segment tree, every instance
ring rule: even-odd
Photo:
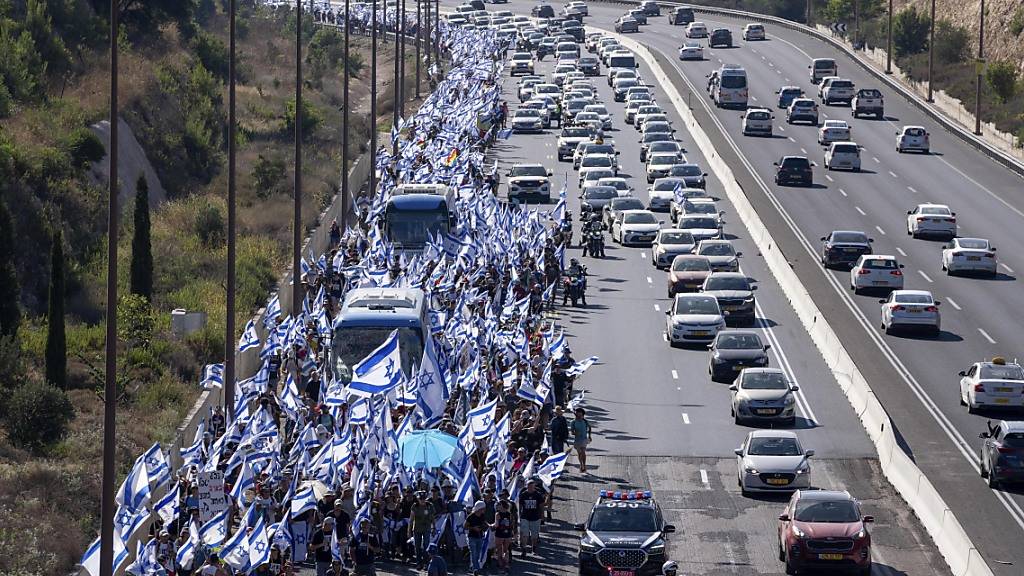
[[[897,56],[911,55],[923,52],[928,49],[928,39],[930,27],[930,18],[924,13],[917,10],[913,5],[895,15],[893,29],[893,43],[895,52]]]
[[[286,166],[284,160],[277,156],[273,156],[269,158],[265,157],[261,153],[255,163],[252,172],[252,177],[255,182],[256,188],[256,195],[260,198],[266,198],[280,191],[282,185],[285,180],[286,172]]]
[[[67,383],[67,355],[64,306],[65,292],[65,267],[62,234],[59,227],[52,238],[47,330],[47,337],[45,353],[45,365],[46,381],[60,389],[66,389]]]
[[[1017,75],[1017,71],[1014,65],[1006,61],[997,61],[988,65],[985,75],[987,84],[995,94],[999,101],[1005,103],[1013,97],[1016,91]]]
[[[16,336],[21,321],[20,300],[20,292],[14,258],[15,249],[12,219],[5,200],[0,194],[0,336]]]
[[[153,259],[151,241],[151,228],[148,184],[144,174],[140,174],[137,181],[134,210],[134,231],[132,241],[132,256],[130,270],[130,293],[141,296],[148,301],[152,301],[153,281]]]
[[[64,391],[46,383],[35,380],[31,380],[12,393],[6,404],[2,419],[10,440],[16,445],[39,452],[65,436],[68,424],[75,416],[74,408]]]
[[[935,41],[935,57],[940,62],[950,64],[962,62],[967,58],[968,48],[971,38],[966,28],[954,24],[947,20],[943,19],[936,22]]]

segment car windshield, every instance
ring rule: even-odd
[[[693,244],[694,240],[692,234],[679,231],[681,232],[663,232],[660,237],[660,243],[663,244],[682,245]]]
[[[516,112],[515,117],[539,117],[540,115],[539,110],[529,109],[521,109]]]
[[[893,297],[895,302],[903,304],[932,304],[934,299],[930,296],[925,294],[897,294]]]
[[[768,371],[762,371],[752,372],[748,371],[743,371],[742,388],[746,389],[769,390],[785,390],[789,388],[789,384],[787,378],[782,372]]]
[[[630,214],[625,214],[623,218],[623,223],[628,224],[657,224],[657,221],[654,215],[650,213],[632,213]]]
[[[711,276],[705,281],[704,291],[723,290],[745,291],[750,290],[750,284],[746,278],[732,276],[722,277]]]
[[[732,256],[734,253],[733,247],[727,243],[705,243],[700,248],[698,253],[701,255],[714,256]]]
[[[716,348],[721,349],[744,350],[749,350],[762,349],[763,345],[759,337],[753,333],[722,333],[718,338]]]
[[[979,377],[985,379],[1024,380],[1024,371],[1019,365],[1011,364],[1001,365],[988,363],[981,365]]]
[[[598,156],[589,156],[582,159],[581,163],[581,167],[595,167],[606,168],[612,165],[610,158],[607,156],[602,155]]]
[[[857,522],[860,518],[855,503],[849,500],[826,501],[815,499],[801,499],[797,503],[794,519],[801,522],[824,523],[848,523]]]
[[[585,199],[590,200],[607,200],[616,196],[616,190],[603,187],[601,188],[589,188],[584,194]]]
[[[607,115],[608,111],[604,105],[589,105],[585,110],[589,112],[595,113],[599,115]]]
[[[781,163],[783,167],[791,169],[809,168],[809,162],[806,158],[792,157],[783,159],[782,163]]]
[[[747,455],[762,456],[798,456],[802,454],[802,450],[796,438],[784,437],[755,437],[750,440],[747,451]]]
[[[668,123],[655,121],[656,122],[651,122],[645,123],[644,128],[644,133],[653,133],[657,132],[662,133],[668,133],[672,131],[671,127]]]
[[[697,298],[681,298],[677,299],[674,312],[676,315],[693,314],[711,314],[716,315],[720,314],[720,310],[715,299],[708,297],[701,297]]]
[[[633,198],[623,198],[621,199],[614,199],[611,204],[611,209],[622,211],[620,210],[642,209],[644,208],[643,204],[639,199]]]
[[[684,212],[692,214],[717,214],[717,207],[711,203],[686,203],[684,206]]]
[[[925,135],[924,129],[914,128],[910,128],[905,130],[905,135],[913,137],[920,137]]]
[[[646,506],[634,508],[630,507],[608,506],[597,505],[594,509],[590,519],[589,530],[593,532],[638,532],[648,534],[657,532],[658,528],[654,509]]]
[[[586,173],[584,180],[589,182],[590,181],[597,181],[604,177],[612,176],[615,174],[610,170],[601,168],[597,168]]]
[[[673,164],[678,161],[678,156],[674,154],[659,154],[657,155],[652,155],[650,158],[650,164]]]
[[[691,271],[695,272],[702,271],[710,271],[710,262],[705,258],[680,258],[673,261],[672,268],[673,271]]]
[[[628,191],[629,187],[628,183],[623,179],[608,178],[608,179],[600,184],[610,186],[619,191]]]
[[[820,60],[814,62],[814,68],[818,70],[828,70],[834,68],[835,64],[833,60]]]
[[[587,147],[586,152],[588,154],[605,154],[609,155],[614,154],[615,151],[613,145],[603,144],[592,144]]]
[[[862,268],[879,269],[895,269],[898,267],[896,261],[892,259],[880,258],[873,258],[869,259],[865,259],[861,266]]]
[[[849,243],[864,244],[868,243],[868,237],[862,233],[844,232],[837,232],[832,234],[832,242],[837,243]]]
[[[747,114],[747,119],[758,120],[766,120],[770,119],[769,113],[762,111],[754,111],[756,112],[751,112]]]
[[[958,244],[960,248],[971,249],[988,250],[988,243],[986,240],[976,239],[959,239]]]
[[[779,95],[786,96],[797,96],[802,95],[802,90],[798,88],[786,88],[781,91]]]
[[[833,153],[858,154],[859,151],[857,146],[852,144],[836,144],[833,148]]]
[[[673,166],[670,172],[671,176],[684,177],[702,176],[702,171],[700,167],[692,164],[687,165],[679,165]]]
[[[847,80],[836,80],[831,83],[829,87],[836,88],[851,88],[854,86],[852,82]]]
[[[685,183],[683,180],[674,178],[670,179],[657,179],[653,189],[656,191],[674,190],[678,187],[685,187]]]
[[[920,208],[920,214],[931,215],[944,215],[942,216],[950,215],[950,210],[945,207],[928,206]]]
[[[663,112],[659,106],[641,106],[637,111],[638,116],[639,115],[655,114]]]
[[[728,89],[739,89],[746,88],[747,84],[746,76],[740,75],[726,75],[721,78],[720,83],[720,87]]]
[[[690,229],[717,229],[718,225],[717,221],[711,218],[687,218],[683,219],[680,219],[679,224],[680,222],[679,228]]]
[[[859,91],[858,95],[862,97],[869,98],[880,98],[881,94],[878,90],[872,89],[864,89]]]
[[[1003,439],[1003,444],[1008,447],[1017,448],[1024,448],[1024,434],[1020,433],[1007,433]]]
[[[512,60],[517,61],[528,61],[532,59],[532,55],[528,53],[517,53],[512,56]]]
[[[668,141],[673,139],[671,133],[665,132],[646,132],[643,137],[643,142],[648,143],[659,141]]]
[[[573,138],[590,137],[590,128],[574,127],[572,128],[566,128],[562,130],[561,137],[569,138]]]
[[[510,175],[514,177],[521,176],[540,176],[547,177],[547,170],[542,166],[516,166],[513,167]]]
[[[799,100],[794,100],[792,104],[794,108],[811,108],[815,106],[814,102],[810,100],[803,100],[797,99]]]

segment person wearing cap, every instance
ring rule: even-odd
[[[426,576],[448,576],[448,569],[447,564],[440,552],[436,544],[430,544],[427,548],[427,553],[430,559],[427,568]]]
[[[326,576],[333,560],[331,545],[333,537],[332,532],[335,526],[335,519],[332,517],[328,517],[323,520],[320,530],[316,531],[312,536],[308,550],[313,555],[317,576]]]
[[[408,517],[412,533],[417,568],[421,569],[427,561],[427,548],[430,542],[431,531],[436,517],[434,507],[426,498],[426,492],[421,491],[416,494],[416,501],[412,506]]]
[[[170,573],[174,572],[174,560],[176,556],[177,550],[176,544],[170,537],[169,531],[165,529],[161,529],[158,534],[156,544],[156,556],[164,559],[158,562],[163,566],[166,571]]]
[[[481,499],[473,505],[471,512],[466,518],[464,525],[469,541],[471,568],[474,576],[478,575],[483,568],[487,554],[487,535],[489,526],[485,517],[486,504]]]
[[[359,523],[359,534],[351,539],[349,546],[349,551],[353,565],[353,574],[360,576],[376,576],[374,564],[380,544],[377,535],[372,531],[370,521],[364,518]]]
[[[527,482],[526,489],[521,492],[519,496],[520,524],[520,544],[522,557],[526,556],[528,547],[535,554],[539,539],[539,532],[546,496],[538,490],[536,480],[530,478]]]

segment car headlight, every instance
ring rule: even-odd
[[[746,304],[750,304],[754,302],[754,297],[752,296],[749,298],[744,299],[744,303]]]
[[[790,394],[785,397],[785,404],[787,405],[791,405],[795,403],[795,397],[791,394]]]
[[[744,465],[744,471],[749,474],[758,474],[758,470],[752,466],[748,465]]]
[[[657,543],[648,548],[649,554],[654,555],[659,555],[664,554],[665,550],[665,543]]]
[[[862,527],[858,533],[853,537],[858,540],[865,538],[867,534],[865,529]]]
[[[805,464],[804,465],[796,469],[796,473],[797,475],[801,475],[805,474],[809,472],[809,468],[810,467]]]
[[[588,540],[581,540],[580,545],[581,551],[590,552],[597,552],[601,547],[597,544]]]
[[[803,531],[802,531],[795,523],[791,525],[791,529],[794,536],[798,538],[804,538],[807,534]]]

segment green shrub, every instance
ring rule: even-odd
[[[194,224],[194,233],[199,237],[203,244],[209,247],[217,247],[223,244],[225,232],[225,221],[223,213],[219,207],[210,203],[206,203],[197,212]]]
[[[1014,95],[1016,91],[1017,74],[1017,69],[1012,63],[1005,61],[997,61],[989,64],[986,69],[985,76],[987,84],[992,90],[1000,102],[1004,103],[1010,100]]]
[[[0,336],[0,414],[4,411],[3,406],[8,392],[19,386],[24,376],[24,369],[22,364],[20,344],[16,336]]]
[[[3,418],[3,423],[10,440],[18,446],[37,452],[41,451],[64,437],[68,424],[74,417],[74,407],[63,391],[51,385],[30,379],[10,395]]]
[[[5,118],[11,115],[13,108],[13,98],[5,84],[0,80],[0,118]]]
[[[25,30],[17,30],[12,20],[0,18],[0,52],[3,56],[0,60],[0,83],[6,85],[13,97],[18,101],[31,102],[41,99],[45,94],[44,76],[48,65],[37,49],[30,33]]]
[[[1009,31],[1015,36],[1019,36],[1024,30],[1024,6],[1020,6],[1014,11],[1009,24]]]
[[[64,139],[63,146],[75,167],[84,168],[90,164],[101,161],[106,155],[105,147],[97,135],[87,128],[81,127],[68,134]]]
[[[913,5],[895,15],[893,29],[893,42],[895,55],[902,56],[917,54],[923,52],[927,49],[930,26],[930,18],[924,13],[917,10]]]
[[[197,34],[191,42],[192,48],[199,62],[209,71],[222,80],[226,81],[228,76],[229,55],[227,48],[222,40],[204,31]]]
[[[307,100],[303,100],[302,107],[302,136],[303,140],[308,140],[319,126],[323,118],[322,113],[312,104]],[[293,132],[294,128],[295,116],[296,109],[295,98],[287,100],[285,110],[283,130],[288,133]]]
[[[965,27],[956,25],[947,20],[943,19],[936,22],[935,39],[935,49],[934,56],[939,63],[951,64],[963,62],[967,57],[969,44],[972,40],[968,31]]]
[[[286,175],[286,166],[284,161],[280,156],[276,155],[269,158],[264,157],[261,153],[255,163],[252,172],[252,176],[256,188],[255,192],[258,197],[263,199],[282,191],[282,184],[284,183]]]

